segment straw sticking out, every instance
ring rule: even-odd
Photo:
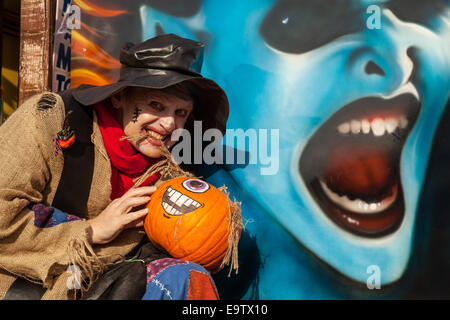
[[[232,202],[229,198],[229,193],[226,186],[223,186],[217,189],[221,191],[226,195],[228,199],[229,219],[228,217],[229,223],[228,227],[230,231],[228,238],[228,247],[222,262],[221,268],[226,265],[230,265],[228,276],[229,278],[233,269],[235,273],[238,274],[239,265],[238,258],[238,245],[240,238],[242,230],[244,227],[241,211],[241,202],[237,202],[235,198]]]
[[[187,171],[182,170],[176,162],[174,161],[170,152],[167,148],[163,142],[160,147],[161,152],[162,160],[156,163],[152,166],[142,175],[133,182],[135,182],[134,187],[141,185],[147,179],[151,176],[156,173],[160,173],[162,181],[167,180],[178,177],[183,176],[193,177],[194,175]]]
[[[228,201],[228,208],[229,212],[228,221],[228,228],[229,232],[228,241],[228,246],[220,268],[222,268],[226,265],[230,265],[228,276],[230,276],[233,269],[237,275],[239,266],[238,255],[238,245],[242,230],[245,229],[241,212],[241,202],[237,202],[236,199],[230,200],[226,185],[217,189],[226,194]],[[160,150],[163,159],[152,166],[141,176],[133,181],[135,182],[134,187],[139,186],[151,176],[156,173],[160,173],[161,177],[163,181],[183,176],[190,177],[195,177],[192,173],[182,170],[176,162],[174,161],[170,152],[167,148],[164,143],[161,143]],[[148,133],[132,137],[122,137],[122,140],[126,139],[130,141],[140,141],[152,135]]]

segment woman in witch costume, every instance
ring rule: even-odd
[[[224,92],[214,81],[202,77],[200,73],[203,44],[168,33],[135,45],[127,44],[121,49],[120,60],[122,64],[119,82],[100,87],[84,86],[57,94],[48,92],[33,97],[24,103],[0,128],[0,158],[3,168],[0,180],[0,299],[70,299],[76,297],[100,298],[167,299],[218,299],[214,283],[206,270],[195,263],[174,259],[149,244],[142,226],[147,210],[143,208],[161,180],[161,174],[149,170],[162,159],[161,146],[169,148],[177,142],[170,137],[173,131],[180,128],[193,129],[193,120],[202,120],[202,129],[217,128],[224,133],[228,114],[228,101]],[[127,275],[138,273],[143,276],[142,285],[135,286],[136,277],[127,282]],[[135,269],[117,281],[118,277],[130,266]]]

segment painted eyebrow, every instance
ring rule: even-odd
[[[266,14],[260,26],[259,32],[267,44],[278,50],[285,52],[298,54],[313,50],[330,42],[343,35],[361,31],[365,26],[363,15],[364,11],[362,5],[358,4],[351,0],[341,0],[336,2],[332,2],[328,0],[299,0],[295,1],[283,0],[279,0],[275,4]]]

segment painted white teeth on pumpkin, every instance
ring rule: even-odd
[[[175,208],[170,205],[168,205],[167,212],[172,215],[175,215],[177,211]]]
[[[173,203],[177,203],[176,202],[178,199],[182,194],[180,192],[176,191],[175,191],[173,195],[170,198],[170,199]]]
[[[180,207],[183,205],[186,206],[192,205],[190,204],[194,203],[198,203],[194,201],[194,200],[187,196],[171,188],[168,188],[168,194],[170,202],[175,204]],[[197,207],[201,205],[199,203]]]
[[[185,195],[182,195],[182,196],[178,198],[178,199],[175,203],[176,205],[180,207],[181,206],[185,203],[184,202],[189,198]]]

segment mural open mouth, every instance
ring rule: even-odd
[[[420,103],[415,95],[407,93],[390,98],[367,97],[357,100],[343,107],[328,119],[316,132],[305,147],[299,162],[300,173],[312,195],[326,215],[335,223],[351,233],[367,237],[380,237],[394,232],[402,222],[404,214],[404,200],[400,176],[400,159],[403,146],[417,118],[420,108]]]
[[[182,215],[191,212],[195,210],[201,206],[201,204],[193,199],[170,187],[164,193],[162,201],[162,205],[166,213],[170,215]]]

